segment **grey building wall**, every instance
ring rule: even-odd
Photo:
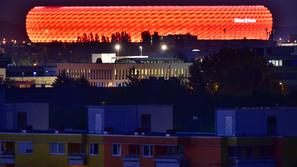
[[[33,130],[48,130],[49,128],[49,107],[48,103],[14,103],[10,104],[4,104],[3,107],[3,119],[4,127],[3,125],[4,130],[16,130],[18,125],[17,120],[17,114],[20,112],[25,112],[27,115],[27,120],[26,125],[31,126]]]
[[[280,107],[276,108],[258,108],[236,109],[221,109],[217,110],[216,115],[216,131],[219,136],[266,136],[272,134],[268,134],[268,117],[275,117],[276,121],[276,131],[275,135],[282,136],[297,136],[297,128],[296,124],[297,112],[297,108],[293,107]],[[227,124],[225,119],[228,116],[233,118],[233,122],[232,126],[233,132],[231,135],[226,133]]]
[[[150,114],[151,116],[151,131],[154,132],[166,132],[166,130],[174,128],[173,127],[173,106],[163,105],[152,105],[148,106],[138,106],[138,124],[140,127],[141,121],[140,123],[141,115],[142,114]]]
[[[96,122],[95,120],[96,114],[102,114],[103,118],[103,123],[101,124],[103,127],[102,131],[96,133],[102,133],[104,130],[104,128],[112,128],[114,133],[127,133],[134,132],[136,129],[141,128],[141,114],[151,114],[151,132],[166,132],[166,130],[173,128],[173,107],[165,105],[129,105],[123,106],[119,105],[117,106],[88,106],[88,131],[91,133],[95,133]]]

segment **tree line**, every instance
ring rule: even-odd
[[[104,43],[119,43],[126,44],[131,43],[131,38],[130,34],[124,31],[120,32],[116,32],[112,34],[110,35],[112,36],[103,35],[101,36],[97,34],[99,33],[84,33],[81,35],[77,37],[76,42],[79,43],[95,42]],[[145,31],[141,32],[141,41],[143,45],[158,45],[160,41],[160,37],[158,33],[159,32],[150,33],[148,29],[147,31]]]

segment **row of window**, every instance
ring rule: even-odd
[[[64,155],[65,153],[65,144],[63,143],[50,143],[49,146],[49,153],[51,154],[60,155]],[[29,154],[33,153],[33,146],[32,142],[19,142],[18,145],[19,147],[18,152],[21,154]],[[112,144],[112,148],[111,152],[112,156],[121,156],[122,152],[122,149],[120,144]],[[97,143],[93,143],[89,145],[89,155],[99,155],[99,144]],[[153,154],[153,146],[151,145],[145,145],[141,148],[143,148],[143,156],[146,157],[151,157]],[[7,151],[5,147],[5,143],[1,143],[0,141],[0,154],[4,153]],[[139,146],[137,145],[135,145],[133,153],[135,155],[139,155]]]
[[[279,67],[283,66],[283,60],[268,60],[268,63],[273,65],[274,66]]]
[[[83,76],[87,78],[87,79],[96,80],[111,80],[112,78],[112,71],[107,69],[66,69],[66,74],[74,78],[79,78]],[[168,69],[160,68],[154,68],[152,69],[136,69],[140,77],[143,78],[150,76],[163,77],[170,77],[187,76],[187,69],[185,68],[172,68]],[[114,71],[114,75],[116,80],[125,80],[129,74],[129,69],[115,69]],[[63,70],[58,71],[61,73]]]

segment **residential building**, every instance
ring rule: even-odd
[[[296,143],[297,137],[267,137],[263,136],[253,137],[229,137],[207,136],[199,136],[191,134],[183,135],[178,134],[171,136],[167,134],[151,135],[147,134],[143,135],[93,134],[54,131],[50,132],[0,132],[0,166],[29,166],[33,167],[48,166],[64,167],[69,166],[91,167],[95,166],[114,167],[128,167],[132,166],[139,167],[186,167],[209,166],[219,167],[224,166],[247,167],[281,167],[294,166],[297,162],[295,157],[297,148]]]

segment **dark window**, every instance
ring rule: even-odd
[[[150,131],[151,127],[151,115],[149,114],[141,114],[141,127],[142,129],[146,129],[146,130]]]
[[[140,149],[139,145],[129,145],[129,155],[134,156],[138,156],[140,151],[138,150]]]
[[[17,115],[17,128],[20,129],[26,129],[27,123],[27,113],[25,112],[18,112]]]
[[[268,116],[267,121],[267,134],[270,135],[276,135],[277,133],[277,118],[274,116]]]
[[[121,145],[119,144],[112,144],[112,156],[120,156],[121,154]]]
[[[99,153],[99,144],[95,143],[91,144],[90,145],[90,155],[98,155]]]
[[[153,155],[153,146],[151,145],[144,145],[143,148],[143,156],[145,157],[149,157]]]

